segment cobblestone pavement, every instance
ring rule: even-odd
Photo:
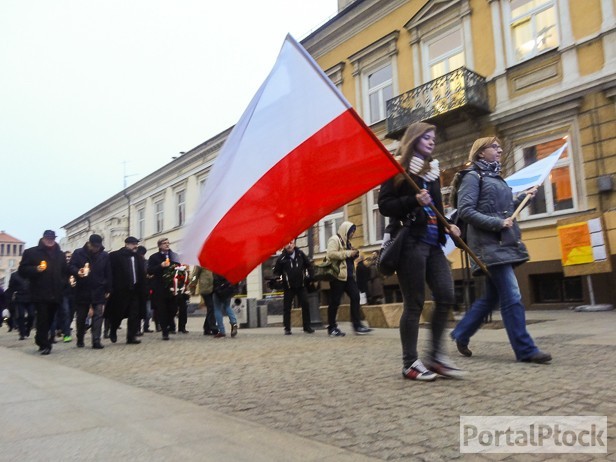
[[[402,380],[398,330],[378,329],[370,336],[351,336],[348,324],[345,338],[329,338],[323,329],[310,336],[295,328],[293,336],[284,336],[282,328],[240,329],[237,338],[215,339],[201,335],[202,317],[189,317],[190,335],[174,335],[169,342],[162,342],[159,334],[145,334],[142,345],[125,345],[122,340],[112,345],[105,339],[105,350],[77,349],[74,343],[56,345],[48,360],[167,396],[189,401],[229,415],[382,460],[444,460],[460,458],[466,460],[595,460],[593,455],[461,455],[459,451],[459,419],[461,415],[608,415],[608,459],[615,460],[616,410],[616,312],[578,313],[566,311],[529,312],[528,318],[538,321],[528,327],[540,348],[550,352],[555,359],[551,365],[516,364],[503,329],[482,329],[471,342],[472,358],[458,356],[453,344],[449,344],[451,356],[469,375],[463,380],[440,379],[429,384]],[[3,327],[0,336],[0,346],[21,351],[28,355],[37,355],[33,340],[20,341]],[[425,342],[429,330],[421,329],[420,342]]]

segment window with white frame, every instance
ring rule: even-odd
[[[380,186],[370,191],[367,195],[368,223],[369,231],[369,242],[373,244],[378,243],[382,241],[387,219],[380,213],[378,205],[378,198],[380,190]]]
[[[176,218],[176,223],[178,227],[184,225],[186,216],[186,195],[184,190],[176,192],[176,209],[177,213]]]
[[[137,211],[137,235],[139,239],[143,239],[145,236],[145,208],[139,208]]]
[[[336,234],[338,229],[344,220],[344,213],[343,208],[339,208],[330,214],[326,216],[320,220],[318,225],[319,233],[319,247],[321,252],[326,251],[327,247],[327,243],[330,237]]]
[[[426,75],[432,80],[442,77],[464,66],[465,60],[462,31],[460,27],[455,27],[426,42],[425,47],[427,54],[427,63],[428,71]],[[428,105],[432,106],[437,110],[441,107],[445,111],[457,106],[465,101],[464,75],[460,72],[449,76],[443,80],[443,85],[434,85],[431,89],[431,101],[425,101]]]
[[[368,71],[364,74],[364,86],[366,90],[367,107],[365,113],[368,119],[368,124],[373,124],[386,118],[386,102],[393,97],[393,82],[392,67],[391,63],[387,63],[375,69]]]
[[[513,54],[515,62],[520,62],[536,56],[546,50],[559,46],[556,4],[556,0],[510,0],[509,4],[511,43],[512,41]]]
[[[577,194],[575,176],[575,170],[569,145],[564,151],[548,177],[539,188],[535,197],[524,210],[522,217],[527,218],[536,218],[569,212],[577,209]],[[515,159],[518,170],[550,155],[560,148],[567,141],[566,137],[548,139],[539,143],[519,146],[515,151]]]
[[[161,200],[154,204],[155,222],[155,227],[156,233],[161,233],[164,229],[164,202]]]

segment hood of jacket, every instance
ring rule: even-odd
[[[348,221],[344,221],[340,226],[337,233],[341,238],[345,247],[349,246],[348,245],[348,236],[350,232],[356,229],[356,226],[352,223]]]

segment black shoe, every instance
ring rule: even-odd
[[[79,348],[83,348],[85,346],[83,341],[79,341],[78,339],[76,346]]]
[[[142,333],[141,331],[137,333],[136,336],[139,337],[143,336],[143,331]]]
[[[521,360],[523,362],[528,362],[540,364],[545,364],[551,361],[552,359],[551,355],[548,353],[538,351],[529,357]]]
[[[99,343],[95,343],[92,345],[92,349],[102,349],[105,347],[101,344]]]
[[[111,331],[109,335],[109,339],[110,339],[112,343],[116,343],[117,341],[117,332],[115,331]]]
[[[292,331],[289,329],[285,329],[284,331],[284,335],[292,335]]]
[[[175,335],[177,333],[176,330],[171,330],[170,329],[169,334],[171,334]]]
[[[41,355],[49,355],[51,351],[51,346],[44,348],[41,351]]]
[[[168,341],[169,339],[169,335],[167,334],[163,334],[162,339],[163,340],[164,340]]]
[[[141,342],[140,340],[134,339],[129,339],[131,340],[127,340],[126,344],[140,344]]]
[[[468,347],[468,346],[456,341],[456,346],[459,353],[466,357],[470,357],[472,356],[472,352]]]
[[[19,340],[25,340],[25,336],[21,335],[20,334]]]
[[[144,332],[145,333],[153,333],[154,331],[148,328],[149,329],[144,329],[143,333]]]
[[[238,332],[238,328],[237,324],[232,324],[231,327],[231,337],[235,337],[236,336]]]
[[[183,330],[178,331],[183,334],[187,334],[190,332],[185,329],[181,329]]]
[[[310,334],[316,333],[315,332],[315,330],[311,327],[307,327],[303,329],[304,332]]]

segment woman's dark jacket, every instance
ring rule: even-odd
[[[423,206],[419,204],[416,198],[417,193],[405,179],[396,189],[393,178],[382,184],[378,199],[379,212],[383,215],[403,222],[405,226],[409,227],[410,235],[416,238],[420,238],[424,237],[427,231],[427,216]],[[426,187],[437,210],[443,215],[443,207],[440,182],[438,179],[434,181],[426,183]],[[438,220],[438,239],[440,244],[444,245],[446,241],[446,236],[445,229],[442,223]],[[421,189],[424,184],[424,179],[412,174],[410,176]]]
[[[529,254],[524,244],[521,240],[521,233],[516,220],[511,228],[502,228],[503,220],[511,216],[525,196],[523,193],[514,200],[511,189],[500,175],[491,171],[485,166],[479,163],[475,163],[472,170],[463,177],[458,191],[457,200],[459,217],[468,224],[467,233],[467,244],[487,267],[505,264],[518,265],[525,262],[529,259]],[[481,271],[473,260],[472,265],[473,273],[477,274]],[[481,174],[476,171],[481,170]]]
[[[34,303],[61,303],[63,298],[63,290],[69,274],[65,256],[57,243],[51,248],[46,247],[40,240],[39,245],[25,250],[22,257],[18,270],[19,274],[30,281],[30,289],[31,301]],[[38,273],[37,268],[42,261],[46,261],[48,267],[43,271]]]
[[[88,244],[85,244],[82,248],[76,249],[73,253],[69,263],[69,271],[74,276],[76,281],[75,292],[75,302],[79,304],[102,304],[106,302],[105,294],[112,292],[112,276],[109,255],[102,246],[99,252],[93,253],[88,250]],[[86,277],[82,277],[78,276],[78,272],[88,262],[90,267],[90,274]]]

